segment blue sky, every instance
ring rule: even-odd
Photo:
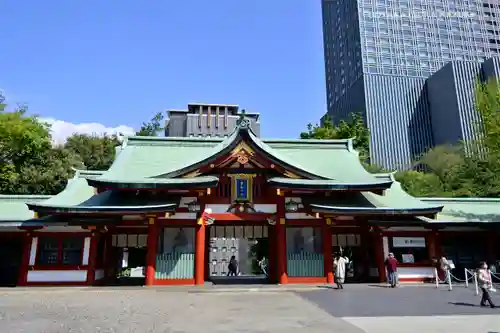
[[[0,86],[11,102],[29,103],[31,112],[72,123],[101,123],[110,127],[121,125],[138,126],[157,112],[171,108],[185,108],[189,102],[197,102],[237,104],[251,112],[261,112],[262,137],[296,138],[309,122],[317,122],[326,110],[320,0],[254,0],[250,1],[164,0],[131,1],[127,0],[54,0],[50,1],[0,0],[0,29],[2,36],[0,47]]]

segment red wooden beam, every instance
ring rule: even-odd
[[[274,216],[274,214],[270,213],[233,213],[227,212],[229,213],[212,213],[208,214],[207,213],[208,217],[215,219],[215,222],[220,221],[260,221],[265,220]]]

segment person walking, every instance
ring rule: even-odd
[[[398,262],[393,253],[389,253],[388,257],[385,262],[386,269],[387,271],[388,277],[389,283],[390,281],[391,288],[395,288],[397,285],[398,281],[397,274],[397,270]]]
[[[489,292],[489,290],[493,288],[490,274],[488,270],[488,266],[485,262],[481,263],[481,264],[477,274],[478,283],[480,288],[482,292],[482,296],[480,304],[482,307],[486,306],[487,301],[491,308],[495,308],[496,307],[494,303],[492,301]]]
[[[238,266],[238,262],[235,257],[234,255],[233,255],[230,260],[228,267],[228,271],[227,276],[237,276]]]
[[[346,264],[350,263],[349,262],[349,259],[340,255],[340,253],[337,253],[334,260],[333,264],[334,272],[334,280],[337,286],[337,289],[344,289],[343,286],[345,280],[346,270]]]
[[[445,256],[444,256],[442,257],[441,257],[439,265],[440,265],[440,269],[443,275],[443,279],[445,283],[449,283],[451,266]]]

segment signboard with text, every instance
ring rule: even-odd
[[[396,247],[403,248],[413,247],[416,248],[425,248],[426,246],[425,237],[393,237],[393,247],[398,248]]]

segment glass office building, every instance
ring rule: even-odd
[[[457,63],[447,75],[442,75],[442,79],[434,81],[433,88],[439,90],[440,84],[448,85],[466,80],[471,83],[462,87],[458,84],[456,89],[471,89],[476,75],[482,75],[482,63],[487,59],[500,54],[500,7],[497,1],[489,0],[322,0],[324,45],[327,91],[328,114],[335,122],[348,116],[353,112],[362,112],[371,131],[371,162],[390,169],[408,167],[416,157],[435,144],[434,139],[432,113],[439,114],[447,105],[429,102],[429,94],[436,95],[436,91],[430,91],[426,80],[450,62]],[[465,123],[475,117],[462,117]],[[466,140],[468,135],[466,130],[462,137]]]

